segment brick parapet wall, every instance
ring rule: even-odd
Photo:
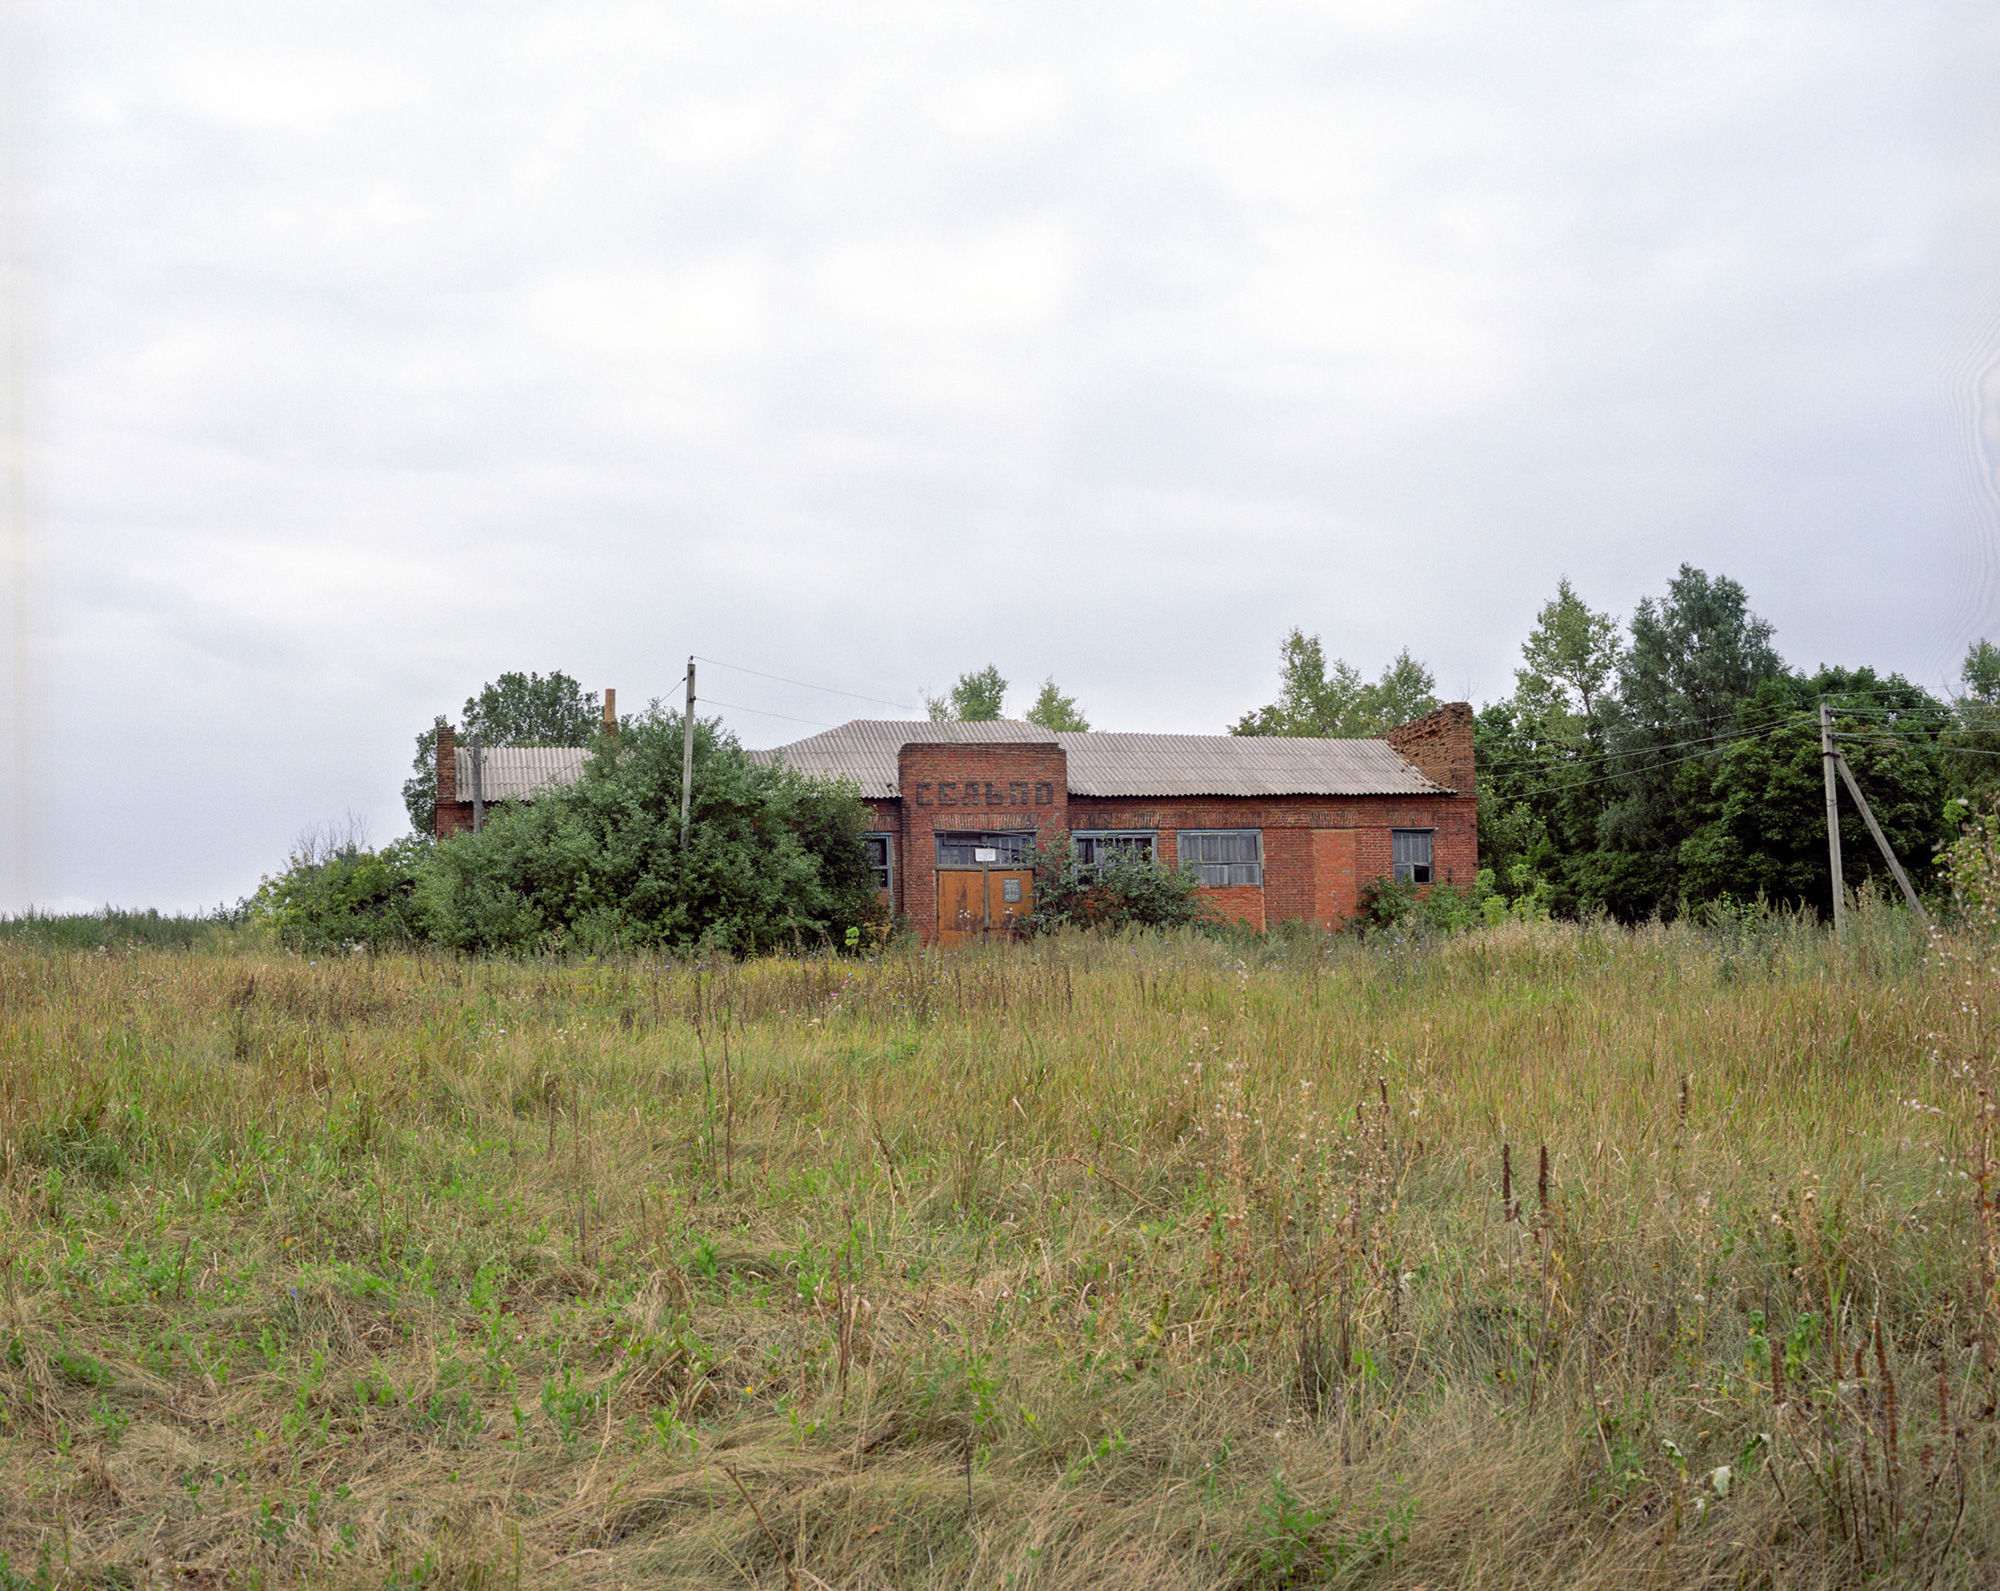
[[[891,832],[897,833],[898,904],[926,942],[937,939],[936,835],[940,832],[1032,832],[1043,846],[1069,827],[1066,754],[1059,745],[1047,742],[985,742],[964,744],[913,742],[902,747],[898,757],[900,821]]]
[[[1467,797],[1476,796],[1474,753],[1474,714],[1468,702],[1446,704],[1430,714],[1390,730],[1380,737],[1431,780]]]

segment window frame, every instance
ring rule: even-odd
[[[887,895],[890,914],[893,919],[896,909],[896,838],[893,831],[867,831],[862,837],[866,846],[878,841],[882,842],[884,862],[881,868],[876,868],[871,855],[870,866],[871,875],[881,874],[877,886]]]
[[[1071,829],[1069,836],[1080,873],[1093,874],[1108,856],[1095,854],[1097,847],[1109,842],[1112,854],[1124,849],[1137,850],[1143,845],[1143,854],[1149,865],[1157,865],[1159,853],[1158,829]],[[1084,853],[1087,846],[1094,853],[1087,857]]]
[[[1234,828],[1230,829],[1184,829],[1176,832],[1177,858],[1182,867],[1194,866],[1201,874],[1203,888],[1263,887],[1265,879],[1265,857],[1262,828]],[[1254,840],[1255,859],[1204,860],[1189,855],[1188,841],[1213,837],[1246,838]],[[1211,869],[1221,871],[1225,876],[1218,879],[1211,877]],[[1232,876],[1240,871],[1253,872],[1255,877]]]
[[[1435,880],[1435,827],[1391,829],[1391,878],[1396,883],[1421,887],[1431,885]],[[1399,842],[1406,839],[1423,841],[1423,860],[1419,861],[1412,857],[1406,860],[1397,856]],[[1421,870],[1423,877],[1415,876]]]
[[[995,831],[937,830],[933,832],[933,867],[938,870],[977,869],[981,867],[1021,870],[1031,866],[1037,838],[1035,830]],[[954,842],[956,849],[992,848],[1004,851],[1026,852],[1011,858],[1005,855],[993,863],[981,864],[976,861],[948,861],[942,858],[947,842]]]

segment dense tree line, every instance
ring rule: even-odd
[[[2000,798],[2000,648],[1981,640],[1968,653],[1957,698],[1943,701],[1899,676],[1861,667],[1788,668],[1737,582],[1683,565],[1663,596],[1641,600],[1627,625],[1589,607],[1565,578],[1526,637],[1512,695],[1483,707],[1476,720],[1481,860],[1494,888],[1517,903],[1569,917],[1602,910],[1627,921],[1753,901],[1831,910],[1818,710],[1826,702],[1838,742],[1888,839],[1920,889],[1931,884],[1934,859],[1965,819]],[[1405,652],[1372,684],[1345,661],[1326,662],[1319,638],[1295,630],[1284,640],[1281,698],[1238,721],[1234,733],[1372,734],[1435,706],[1429,671]],[[1886,869],[1843,788],[1843,852],[1847,884],[1892,889]]]

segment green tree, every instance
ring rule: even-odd
[[[1619,692],[1631,734],[1640,742],[1679,742],[1715,731],[1734,720],[1737,704],[1764,682],[1781,676],[1784,667],[1771,642],[1773,626],[1749,612],[1745,590],[1736,582],[1683,564],[1663,600],[1641,599],[1631,621],[1631,644],[1620,659]]]
[[[989,664],[984,670],[963,674],[944,697],[923,697],[931,721],[996,722],[1002,716],[1002,704],[1008,683],[994,664]]]
[[[1513,697],[1483,709],[1475,721],[1475,754],[1479,769],[1479,830],[1482,864],[1493,872],[1498,890],[1517,899],[1525,895],[1568,914],[1580,908],[1572,877],[1575,859],[1597,848],[1599,823],[1611,793],[1605,753],[1608,727],[1618,705],[1616,688],[1622,651],[1617,622],[1610,614],[1592,611],[1564,577],[1524,642]]]
[[[1607,788],[1612,796],[1599,822],[1598,848],[1574,858],[1569,869],[1581,905],[1602,906],[1627,921],[1676,910],[1683,893],[1679,872],[1681,845],[1691,834],[1695,815],[1682,809],[1680,771],[1690,760],[1713,756],[1724,739],[1755,730],[1739,716],[1739,705],[1785,672],[1771,641],[1773,626],[1751,613],[1741,585],[1683,564],[1663,599],[1642,599],[1630,624],[1631,639],[1619,665],[1619,700],[1606,725]]]
[[[843,943],[847,929],[871,921],[879,910],[862,838],[867,814],[852,787],[809,779],[783,765],[754,758],[716,723],[697,720],[691,835],[686,851],[680,845],[681,717],[654,708],[600,741],[576,783],[496,811],[479,834],[459,834],[436,846],[419,886],[419,903],[427,929],[438,943],[451,950],[526,952],[570,946],[591,950],[714,947],[745,955],[801,944]]]
[[[1825,918],[1831,910],[1823,769],[1816,707],[1824,697],[1843,726],[1841,748],[1892,848],[1919,889],[1929,881],[1934,851],[1946,838],[1938,741],[1951,719],[1947,707],[1897,675],[1880,680],[1871,669],[1823,669],[1811,677],[1792,675],[1765,682],[1736,706],[1736,733],[1707,754],[1684,763],[1676,776],[1678,802],[1690,825],[1676,855],[1681,908],[1726,898],[1811,906]],[[1843,870],[1850,889],[1872,878],[1892,898],[1897,887],[1843,789]]]
[[[1373,736],[1437,709],[1435,682],[1430,670],[1403,649],[1373,684],[1366,681],[1357,669],[1342,659],[1327,660],[1320,638],[1294,627],[1281,643],[1281,690],[1277,701],[1248,713],[1229,729],[1231,734],[1349,738]]]
[[[1516,704],[1522,713],[1549,725],[1574,720],[1580,728],[1595,722],[1609,690],[1616,683],[1622,652],[1617,621],[1610,613],[1592,612],[1563,577],[1555,597],[1543,606],[1523,648],[1524,666],[1516,671]]]
[[[478,695],[466,698],[458,731],[461,742],[478,732],[484,746],[589,746],[601,730],[599,695],[584,692],[576,680],[557,670],[546,677],[533,673],[508,672],[483,686]],[[412,777],[403,785],[403,797],[414,831],[426,837],[434,832],[437,729],[442,720],[417,736]]]
[[[1535,892],[1540,883],[1559,877],[1566,846],[1555,782],[1576,783],[1573,740],[1548,743],[1542,733],[1542,720],[1524,717],[1514,697],[1486,706],[1474,718],[1474,746],[1477,771],[1477,824],[1480,866],[1493,874],[1498,890],[1509,896]],[[1588,844],[1595,841],[1594,826],[1588,830]]]
[[[1045,680],[1035,701],[1026,714],[1027,720],[1053,732],[1087,732],[1090,726],[1074,698],[1061,693],[1051,677]]]
[[[2000,646],[1983,638],[1971,646],[1961,668],[1962,693],[1955,704],[1954,723],[1944,736],[1944,767],[1949,794],[1975,813],[1991,810],[2000,798]]]

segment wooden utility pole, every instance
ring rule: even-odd
[[[483,776],[482,734],[477,730],[469,738],[473,811],[473,833],[479,833],[483,827],[483,811],[484,807]]]
[[[1881,852],[1909,907],[1921,922],[1928,926],[1928,919],[1909,880],[1884,835],[1844,756],[1836,752],[1835,759],[1839,773],[1861,813],[1868,829]]]
[[[696,698],[696,673],[694,657],[690,656],[687,664],[685,709],[684,713],[683,780],[681,808],[681,849],[685,852],[688,848],[691,814],[691,799],[694,738],[694,721]]]
[[[1836,756],[1832,740],[1830,712],[1823,696],[1819,707],[1834,921],[1836,939],[1844,941],[1846,922],[1841,846],[1837,807]]]

